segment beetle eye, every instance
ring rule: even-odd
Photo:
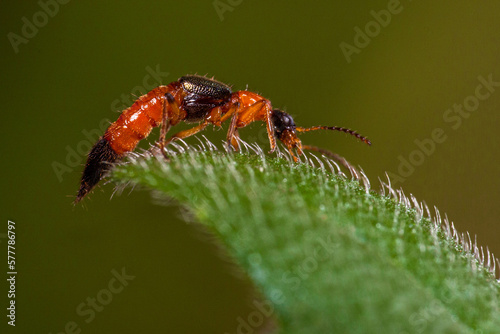
[[[295,128],[295,124],[292,117],[288,114],[283,114],[283,119],[282,117],[283,123],[283,125],[287,128],[291,130]]]

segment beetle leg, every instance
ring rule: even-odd
[[[238,149],[237,145],[233,145],[233,138],[235,135],[237,131],[236,125],[238,118],[238,113],[235,112],[233,115],[228,131],[227,138],[227,149],[230,151],[232,151],[234,147],[234,149],[239,150]]]
[[[213,117],[212,122],[217,125],[219,125],[232,116],[230,125],[228,130],[227,137],[227,149],[231,151],[234,147],[237,151],[239,146],[234,144],[233,136],[239,136],[237,133],[237,128],[236,124],[237,124],[239,115],[238,111],[240,108],[240,103],[238,98],[235,98],[230,105],[229,110],[222,111],[223,115],[220,116],[221,113],[217,113],[217,117]]]
[[[235,149],[235,150],[239,151],[239,141],[238,141],[240,137],[239,134],[238,129],[236,129],[235,128],[234,133],[231,139],[231,144]]]
[[[180,113],[179,108],[174,98],[171,93],[166,93],[163,100],[162,123],[160,132],[159,143],[159,147],[166,160],[170,160],[168,156],[165,149],[168,143],[165,142],[166,135],[170,128],[171,124],[169,117],[169,111],[174,115],[179,115]]]
[[[236,128],[240,128],[245,126],[254,121],[261,120],[265,122],[268,134],[271,149],[269,153],[275,152],[276,144],[276,140],[274,134],[274,126],[272,122],[271,116],[272,108],[270,102],[267,100],[261,100],[256,102],[248,107],[238,112],[237,111],[238,117],[236,124]]]
[[[175,134],[164,142],[166,147],[170,142],[188,137],[193,135],[203,130],[203,129],[210,123],[206,121],[194,127],[193,128],[181,131]]]
[[[291,155],[295,163],[299,162],[298,161],[298,158],[297,157],[294,153],[291,147],[287,147],[288,150],[290,155]],[[297,154],[300,155],[301,155],[301,153]]]
[[[271,116],[271,107],[269,106],[266,111],[266,123],[269,141],[270,141],[270,149],[269,153],[273,153],[275,151],[276,147],[276,139],[274,133],[274,127]]]

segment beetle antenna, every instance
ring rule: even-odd
[[[339,131],[347,133],[359,139],[363,142],[369,145],[371,145],[371,141],[367,138],[354,131],[347,128],[332,126],[333,127],[323,126],[317,126],[313,127],[307,128],[300,127],[296,127],[296,131],[301,132],[305,132],[319,130],[326,130]]]

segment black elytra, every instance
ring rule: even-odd
[[[182,107],[186,110],[187,114],[185,121],[190,122],[196,122],[204,119],[213,108],[226,104],[230,100],[232,93],[231,88],[227,85],[216,80],[196,75],[188,75],[180,78],[179,81],[181,84],[183,89],[188,93],[182,101]]]

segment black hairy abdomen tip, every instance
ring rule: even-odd
[[[111,168],[111,164],[120,158],[120,157],[111,147],[109,142],[102,137],[93,147],[89,153],[82,177],[79,191],[75,200],[76,204],[90,192],[105,175],[107,171]]]

